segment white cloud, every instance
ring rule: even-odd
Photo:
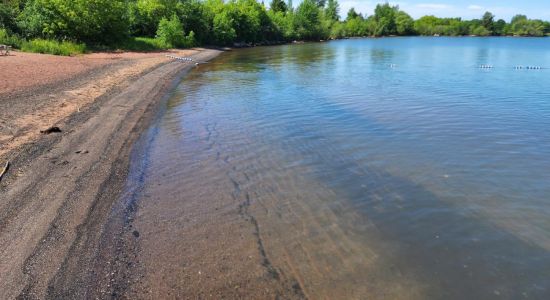
[[[451,6],[446,4],[432,3],[420,3],[422,4],[417,4],[416,7],[419,8],[433,10],[438,10],[447,9],[451,8]]]
[[[478,5],[470,5],[467,7],[469,10],[473,10],[478,11],[483,10],[483,7]]]

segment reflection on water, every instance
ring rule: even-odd
[[[328,43],[259,48],[230,52],[188,75],[168,103],[169,109],[155,127],[159,130],[149,152],[150,164],[145,171],[144,195],[177,200],[183,207],[192,203],[219,203],[226,195],[241,217],[254,223],[265,265],[273,272],[297,282],[304,294],[312,298],[423,299],[549,299],[550,293],[550,112],[549,71],[513,70],[515,65],[539,65],[550,67],[549,39],[397,38],[340,41]],[[494,70],[477,69],[480,64],[494,65]]]

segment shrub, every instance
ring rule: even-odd
[[[69,56],[77,54],[81,54],[85,52],[86,48],[85,44],[79,44],[67,41],[61,41],[39,39],[35,39],[30,41],[22,43],[21,48],[22,51],[36,53],[52,54],[57,55]]]
[[[195,45],[195,41],[194,32],[190,32],[189,36],[185,36],[182,23],[176,15],[173,15],[170,20],[164,18],[160,21],[157,32],[157,39],[169,47],[174,47],[178,48],[191,47]]]
[[[0,44],[8,45],[13,47],[18,48],[20,47],[22,42],[23,42],[18,36],[9,34],[6,29],[0,28]]]
[[[137,37],[133,38],[126,39],[114,45],[111,45],[110,48],[112,49],[132,51],[143,52],[163,50],[170,48],[170,46],[165,44],[164,42],[160,40],[155,38],[143,37]]]
[[[129,23],[127,14],[127,1],[123,0],[29,0],[19,18],[20,19],[19,26],[26,36],[48,38],[63,39],[67,38],[92,44],[113,42],[125,37],[128,33]]]
[[[13,7],[14,6],[9,4],[5,1],[1,2],[0,3],[0,28],[6,28],[12,31],[12,32],[16,30],[17,28],[16,23],[15,21],[18,14],[18,10]]]

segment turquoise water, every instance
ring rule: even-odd
[[[174,93],[163,116],[154,126],[155,134],[148,151],[149,165],[143,180],[145,195],[149,186],[162,181],[169,196],[211,201],[208,191],[231,181],[231,189],[216,192],[231,194],[236,205],[245,200],[261,229],[267,255],[275,267],[297,278],[306,294],[312,298],[495,299],[550,299],[550,68],[550,39],[506,38],[416,38],[363,39],[248,49],[228,52],[209,64],[202,65],[185,78]],[[516,66],[537,66],[540,70],[517,69]]]

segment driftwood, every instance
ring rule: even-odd
[[[10,165],[9,161],[7,162],[6,163],[3,169],[0,173],[0,181],[1,181],[3,177],[7,172],[9,169]]]
[[[12,47],[10,46],[4,45],[0,45],[0,56],[2,53],[2,51],[4,51],[3,55],[9,55],[9,53]]]
[[[59,127],[53,126],[55,127],[51,127],[45,130],[40,131],[40,133],[45,134],[57,133],[61,133],[62,131]]]

